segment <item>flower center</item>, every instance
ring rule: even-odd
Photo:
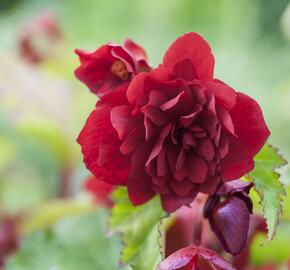
[[[174,133],[174,137],[176,141],[178,144],[182,142],[183,138],[184,131],[185,131],[184,127],[179,127],[175,129]]]
[[[124,81],[128,80],[130,75],[128,71],[127,70],[126,66],[122,61],[118,60],[119,61],[115,61],[111,66],[111,72],[115,75],[120,79]]]

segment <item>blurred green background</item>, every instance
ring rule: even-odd
[[[48,269],[52,270],[77,269],[113,269],[113,266],[96,266],[105,256],[114,258],[110,255],[114,251],[117,263],[116,253],[119,248],[118,239],[96,257],[92,255],[101,244],[82,233],[83,229],[101,234],[97,226],[94,230],[93,223],[100,227],[106,213],[100,212],[96,215],[91,214],[94,210],[87,194],[82,190],[82,184],[88,173],[82,164],[80,150],[75,140],[87,116],[94,106],[96,99],[72,74],[78,63],[77,57],[72,51],[76,48],[92,50],[109,41],[122,42],[126,37],[130,37],[145,48],[148,52],[150,64],[156,67],[160,62],[166,49],[176,37],[188,31],[198,32],[211,44],[216,60],[215,76],[239,91],[245,92],[256,98],[261,105],[272,134],[269,141],[290,161],[290,5],[288,0],[121,0],[0,0],[0,211],[6,214],[17,216],[25,216],[26,227],[22,250],[10,259],[6,269]],[[56,14],[63,37],[52,49],[52,53],[37,65],[26,63],[19,55],[19,38],[24,25],[43,10],[50,10]],[[264,247],[258,245],[253,248],[253,263],[257,264],[272,261],[285,262],[290,255],[289,249],[283,247],[290,240],[288,223],[290,206],[290,201],[286,206],[283,223],[276,239],[270,246]],[[66,233],[62,234],[61,230],[67,231],[81,238],[80,242],[85,248],[78,248],[76,243],[67,243]],[[68,255],[77,254],[81,256],[79,264],[66,263]],[[290,172],[288,166],[282,172],[283,181],[290,184]],[[65,250],[63,257],[53,249]],[[83,219],[79,220],[79,215],[85,215]],[[34,257],[35,249],[39,254]]]

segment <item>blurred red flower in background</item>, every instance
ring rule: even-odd
[[[17,225],[18,221],[16,218],[4,215],[2,216],[1,214],[0,219],[0,267],[4,267],[7,256],[8,256],[15,251],[18,247],[18,243],[19,237]]]
[[[88,119],[78,138],[87,168],[99,179],[114,185],[127,185],[130,201],[135,205],[144,204],[156,194],[160,194],[163,207],[167,212],[172,212],[181,206],[191,203],[198,192],[214,194],[220,182],[237,179],[253,169],[254,163],[253,159],[264,144],[269,135],[269,131],[264,121],[261,109],[256,101],[244,94],[237,92],[222,82],[213,78],[214,60],[210,47],[204,39],[195,33],[188,33],[177,39],[168,49],[163,60],[163,64],[149,72],[141,72],[135,76],[128,86],[116,89],[105,91],[109,95],[103,95]],[[101,78],[98,73],[88,72],[88,81],[95,73],[96,79]],[[103,69],[106,73],[112,69]]]
[[[40,62],[49,56],[52,50],[54,44],[58,42],[61,39],[62,35],[57,17],[52,11],[46,10],[34,17],[27,23],[22,28],[19,40],[19,49],[21,57],[27,62],[34,64],[36,64]]]
[[[105,182],[101,181],[97,179],[93,176],[90,176],[85,180],[84,185],[85,190],[89,192],[93,197],[96,204],[100,204],[107,207],[111,207],[113,204],[111,197],[111,194],[114,189],[114,186],[110,185]]]

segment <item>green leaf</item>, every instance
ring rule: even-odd
[[[282,197],[285,193],[283,184],[279,180],[280,176],[276,169],[287,163],[278,153],[276,149],[269,145],[265,145],[263,148],[255,158],[255,166],[254,170],[250,174],[250,179],[254,181],[255,185],[255,189],[258,194],[260,198],[260,204],[262,205],[263,211],[264,216],[266,219],[268,230],[268,240],[271,240],[275,234],[277,226],[279,222],[279,218],[282,212]]]
[[[129,200],[126,189],[120,188],[114,192],[113,197],[116,205],[113,207],[110,222],[110,227],[113,233],[117,231],[122,233],[122,241],[124,245],[121,255],[121,263],[128,264],[135,270],[149,270],[156,269],[157,265],[162,259],[159,241],[161,237],[159,230],[160,221],[165,216],[165,212],[161,208],[160,202],[158,197],[156,197],[147,203],[138,207],[134,207]]]
[[[10,270],[78,270],[82,269],[87,270],[94,270],[98,269],[107,270],[118,269],[118,259],[121,247],[121,241],[117,234],[109,239],[106,235],[106,225],[108,216],[107,211],[103,209],[99,209],[98,211],[84,215],[75,216],[61,220],[60,222],[49,228],[42,230],[36,231],[24,237],[18,252],[9,259],[5,269]],[[124,270],[129,268],[120,268]]]

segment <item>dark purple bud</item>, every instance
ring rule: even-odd
[[[243,181],[239,180],[234,180],[232,181],[223,183],[218,189],[216,193],[218,195],[226,195],[242,192],[246,192],[244,193],[248,194],[253,185],[253,183]]]
[[[224,249],[228,252],[234,255],[240,253],[246,244],[249,225],[250,214],[247,206],[244,201],[237,197],[234,196],[218,204],[212,209],[212,213],[209,217],[210,224],[212,229],[216,234],[219,239],[223,245]]]
[[[252,212],[252,202],[248,194],[253,184],[251,183],[243,182],[239,180],[235,180],[224,184],[219,188],[215,195],[209,197],[204,208],[204,214],[205,218],[208,218],[212,229],[219,239],[226,251],[234,255],[239,254],[245,246],[247,241],[250,219],[250,215]]]

